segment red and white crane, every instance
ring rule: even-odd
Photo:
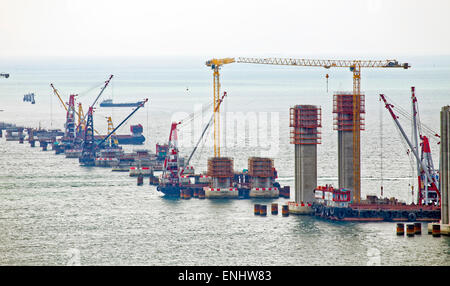
[[[428,205],[433,204],[440,205],[439,176],[438,172],[434,168],[429,140],[430,139],[421,132],[421,124],[417,122],[418,120],[418,105],[414,87],[412,87],[412,97],[411,95],[413,115],[412,116],[412,139],[411,141],[402,127],[393,109],[395,106],[387,102],[386,97],[382,94],[380,94],[380,98],[384,103],[386,108],[389,112],[404,139],[408,145],[416,160],[419,189],[417,204],[422,205]],[[419,151],[418,137],[421,141],[420,146],[420,154]],[[436,133],[435,136],[439,136]]]

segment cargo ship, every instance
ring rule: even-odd
[[[111,99],[106,99],[100,103],[100,107],[136,107],[140,105],[143,101],[132,102],[128,103],[113,103],[113,100]]]

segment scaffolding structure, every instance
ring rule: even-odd
[[[321,133],[319,129],[322,127],[322,115],[320,106],[310,105],[296,105],[290,109],[290,125],[291,129],[290,134],[290,143],[298,145],[311,144],[321,144]]]
[[[213,157],[208,159],[208,162],[207,175],[214,178],[230,178],[234,177],[234,171],[233,166],[234,162],[232,158],[224,157]]]
[[[274,177],[274,166],[273,159],[267,158],[254,157],[250,157],[248,160],[248,172],[251,177],[255,177],[266,178]]]
[[[354,94],[351,92],[339,92],[334,94],[333,99],[334,126],[334,130],[341,131],[354,131],[354,124],[359,124],[359,130],[365,130],[365,116],[364,118],[365,110],[365,95],[360,93],[359,98],[359,121],[357,116],[354,121],[353,114],[354,116],[353,104]]]

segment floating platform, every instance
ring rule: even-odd
[[[252,198],[278,198],[280,193],[279,194],[279,189],[276,187],[261,188],[257,187],[258,188],[251,188],[250,191],[249,196]]]
[[[314,203],[312,206],[314,216],[325,218],[330,220],[347,221],[372,222],[379,221],[399,222],[403,221],[410,222],[436,222],[440,220],[440,208],[433,206],[405,205],[375,204],[351,204],[347,207],[337,207],[329,206],[319,203]]]
[[[202,189],[204,189],[206,198],[212,199],[229,198],[235,199],[239,198],[239,192],[237,188],[229,187],[231,188],[214,188],[206,187]]]
[[[82,153],[82,149],[68,149],[64,151],[65,157],[68,158],[80,158]]]
[[[311,205],[311,204],[298,203],[294,202],[288,202],[288,206],[289,212],[290,214],[303,215],[310,215],[314,214],[314,210]]]
[[[151,167],[137,167],[133,166],[129,168],[129,176],[132,177],[142,176],[147,177],[151,176],[153,173],[153,171]]]

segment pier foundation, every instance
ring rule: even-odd
[[[210,187],[205,187],[205,198],[238,198],[239,194],[238,189],[232,186],[232,180],[234,176],[233,163],[233,159],[224,157],[213,157],[208,159],[208,176],[211,177],[211,183]]]
[[[250,179],[250,183],[251,187],[249,195],[250,197],[271,198],[279,198],[279,189],[276,187],[274,187],[274,167],[273,160],[269,158],[252,157],[248,159],[248,167]]]

